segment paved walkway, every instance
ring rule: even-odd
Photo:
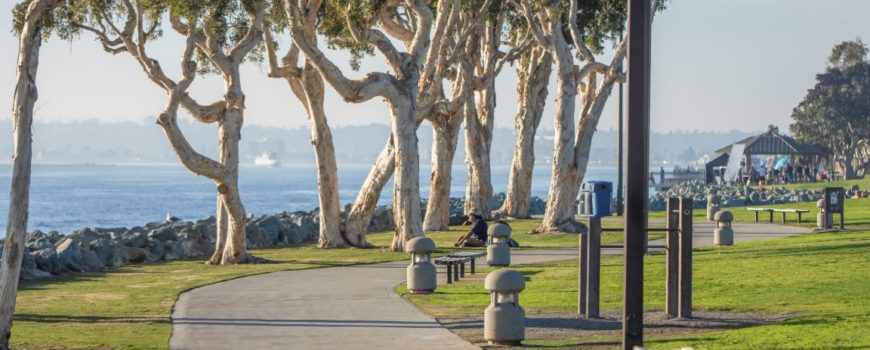
[[[172,349],[407,349],[477,349],[395,294],[393,288],[404,280],[407,261],[378,264],[279,272],[242,278],[192,290],[181,295],[175,306],[172,317],[173,329],[170,345]],[[734,227],[736,241],[778,238],[810,231],[803,228],[765,224],[736,223]],[[516,250],[512,257],[512,263],[519,264],[564,260],[576,258],[576,248],[547,250]],[[694,247],[712,245],[712,223],[695,222]],[[439,283],[444,283],[445,271],[439,265]],[[621,254],[620,250],[610,249],[603,254]]]

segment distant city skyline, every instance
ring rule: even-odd
[[[870,1],[852,0],[821,1],[803,0],[695,0],[672,0],[664,12],[657,14],[653,27],[652,88],[652,130],[661,132],[672,130],[753,131],[764,130],[769,123],[787,131],[791,112],[814,82],[815,74],[823,72],[831,47],[843,41],[870,37],[870,29],[864,17],[870,12]],[[166,101],[166,95],[146,78],[140,67],[126,53],[114,57],[104,52],[90,35],[85,34],[71,43],[53,38],[43,46],[38,77],[40,99],[37,103],[36,119],[52,122],[65,122],[94,119],[106,122],[140,121],[161,111]],[[246,95],[246,124],[285,128],[308,127],[305,112],[284,81],[266,77],[263,64],[246,64],[243,68],[243,83]],[[327,85],[326,110],[331,125],[388,124],[390,119],[380,98],[359,105],[345,103]],[[0,22],[7,26],[5,35],[0,35],[0,64],[6,69],[0,69],[0,101],[7,106],[11,105],[18,38],[11,33],[11,8],[17,0],[0,4]],[[512,127],[517,100],[515,71],[508,66],[498,78],[496,120],[497,127]],[[167,73],[176,75],[182,42],[174,32],[167,30],[164,38],[149,47],[152,56],[160,59]],[[198,78],[192,91],[203,103],[222,95],[223,82],[213,76]],[[369,71],[386,71],[387,67],[378,56],[365,59],[360,73],[350,71],[345,52],[330,52],[350,76],[360,77]],[[598,129],[616,128],[617,92],[615,88]],[[552,129],[555,87],[553,77],[542,124],[543,128]],[[9,109],[4,108],[0,118],[8,121]],[[606,52],[599,60],[609,62]],[[288,38],[281,36],[285,46]]]

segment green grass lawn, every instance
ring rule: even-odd
[[[773,184],[765,186],[752,186],[757,188],[761,187],[770,188],[778,188],[783,187],[789,189],[795,189],[814,190],[826,187],[842,187],[848,189],[857,184],[861,190],[870,190],[870,177],[866,177],[862,179],[844,180],[825,182],[811,182],[788,184]]]
[[[647,339],[647,346],[656,349],[671,349],[689,346],[699,349],[859,349],[870,348],[870,270],[870,229],[838,233],[808,234],[780,239],[743,243],[728,247],[696,249],[694,255],[694,307],[701,310],[745,312],[794,316],[783,322],[665,339]],[[575,312],[577,307],[577,262],[564,262],[511,268],[525,274],[530,281],[520,298],[528,313]],[[490,298],[479,280],[468,280],[442,287],[433,295],[403,295],[428,314],[438,317],[480,317]],[[602,257],[601,310],[617,310],[621,307],[622,283],[622,257]],[[645,258],[645,308],[652,310],[662,310],[664,302],[664,255],[654,255]],[[870,199],[847,201],[847,227],[860,227],[870,221]],[[563,346],[591,341],[572,339],[529,340],[525,343],[537,346]],[[746,220],[747,216],[740,214],[737,219]],[[618,340],[614,337],[596,340]]]
[[[744,243],[731,247],[698,249],[694,256],[694,307],[698,309],[800,315],[781,323],[672,339],[651,339],[649,346],[668,349],[690,346],[700,349],[812,349],[819,348],[854,349],[870,347],[870,300],[867,292],[870,288],[870,232],[810,234],[782,239]],[[530,279],[520,299],[529,314],[555,312],[574,312],[577,307],[577,262],[567,262],[513,268]],[[428,314],[438,317],[479,317],[491,298],[480,281],[466,280],[442,287],[433,295],[404,295]],[[621,305],[622,257],[602,257],[601,310],[619,309]],[[645,270],[645,307],[649,309],[664,309],[664,255],[646,257]],[[563,342],[544,342],[554,345],[576,344],[576,339],[564,339]],[[533,338],[530,344],[538,344]]]
[[[129,265],[99,273],[80,273],[40,280],[22,282],[18,298],[12,340],[15,348],[44,349],[68,348],[81,349],[104,348],[127,349],[158,349],[167,347],[171,329],[169,318],[174,303],[182,292],[201,286],[245,276],[276,271],[315,268],[353,264],[374,263],[407,259],[407,254],[390,252],[383,248],[369,249],[319,249],[312,245],[252,250],[252,254],[276,262],[271,264],[224,266],[205,266],[202,260],[191,260]],[[577,235],[556,233],[528,234],[540,222],[533,220],[518,220],[511,222],[515,238],[527,248],[577,247]],[[468,228],[460,226],[447,231],[429,234],[444,254],[454,250],[453,241]],[[392,232],[377,232],[368,235],[369,241],[380,247],[387,247],[392,239]],[[604,240],[611,242],[619,241],[621,236],[608,234]],[[619,223],[606,223],[611,227]]]

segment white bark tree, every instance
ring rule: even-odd
[[[421,113],[432,125],[433,138],[430,183],[430,193],[423,225],[424,232],[449,230],[450,202],[450,192],[452,180],[452,169],[461,124],[465,118],[464,107],[468,101],[473,100],[473,91],[475,80],[474,64],[469,58],[469,54],[478,50],[468,38],[474,34],[483,22],[492,4],[490,0],[483,1],[480,7],[468,6],[456,0],[444,0],[439,3],[432,43],[423,66],[423,76],[420,83],[420,92],[417,103],[421,108]],[[447,98],[444,86],[445,80],[452,82],[451,97]]]
[[[477,211],[487,220],[492,219],[492,201],[494,192],[491,179],[491,164],[490,157],[495,115],[496,96],[495,89],[495,72],[499,56],[504,53],[499,51],[504,23],[504,14],[500,13],[493,19],[487,20],[485,26],[479,28],[476,36],[477,48],[474,52],[469,52],[474,63],[477,76],[481,78],[475,85],[476,101],[470,101],[466,107],[465,122],[465,138],[467,173],[465,204],[466,212]]]
[[[518,84],[517,89],[519,101],[515,118],[515,133],[516,137],[515,148],[510,171],[506,197],[500,212],[509,217],[521,219],[530,217],[531,190],[533,169],[535,164],[534,141],[542,117],[548,91],[547,87],[552,69],[552,58],[548,51],[540,47],[536,47],[521,58],[518,67]]]
[[[208,262],[212,264],[237,264],[257,261],[246,251],[245,210],[238,190],[239,143],[244,117],[244,95],[241,84],[240,65],[259,44],[262,34],[267,6],[264,1],[254,1],[250,6],[239,3],[239,11],[247,15],[243,21],[231,11],[227,11],[227,4],[201,4],[183,15],[165,7],[156,12],[143,0],[120,0],[118,4],[99,10],[87,23],[76,23],[78,27],[95,35],[106,51],[113,54],[128,53],[140,64],[148,78],[169,94],[170,100],[167,107],[158,120],[175,152],[186,168],[215,182],[217,189],[217,232],[215,252]],[[168,11],[171,27],[186,39],[182,63],[182,79],[176,82],[164,73],[159,62],[148,55],[146,45],[155,38],[164,13]],[[219,160],[213,160],[195,151],[189,144],[176,123],[177,108],[180,104],[199,123],[218,123]],[[225,97],[208,105],[200,104],[188,94],[188,89],[198,71],[196,61],[197,57],[208,66],[206,68],[221,74],[225,84]],[[124,18],[124,26],[117,26],[114,20],[116,16]]]
[[[416,132],[417,118],[416,98],[420,73],[420,64],[429,45],[433,16],[428,4],[421,0],[401,1],[416,25],[416,30],[407,52],[399,51],[383,32],[371,26],[363,26],[348,17],[346,29],[357,44],[367,47],[372,46],[380,51],[396,75],[371,71],[365,78],[358,80],[349,79],[310,39],[315,37],[315,13],[320,10],[321,0],[284,0],[288,17],[292,23],[290,32],[294,42],[305,55],[308,61],[319,70],[324,79],[348,102],[359,103],[375,97],[383,97],[390,111],[392,123],[392,136],[396,172],[394,180],[393,205],[394,219],[396,227],[391,249],[395,251],[403,251],[405,243],[412,238],[422,236],[419,184],[419,158]]]
[[[23,256],[26,252],[25,242],[27,229],[32,151],[32,128],[34,106],[38,96],[36,81],[42,35],[43,15],[60,4],[61,0],[35,0],[17,5],[25,7],[23,16],[20,20],[20,26],[15,29],[19,36],[19,44],[15,87],[12,106],[14,151],[13,158],[13,170],[10,194],[10,204],[2,260],[0,264],[0,349],[5,350],[9,348],[12,324]]]
[[[576,221],[575,202],[587,168],[592,139],[605,104],[615,83],[623,79],[622,64],[626,54],[627,37],[618,43],[609,65],[596,61],[593,51],[587,44],[578,24],[578,0],[570,0],[567,21],[563,21],[563,9],[560,1],[547,4],[535,4],[527,0],[522,0],[521,7],[531,33],[539,45],[547,49],[555,62],[557,82],[557,105],[555,119],[555,139],[551,179],[543,221],[537,232],[559,231],[566,232],[580,232],[584,227]],[[578,92],[581,96],[580,108],[576,128],[574,118]],[[653,9],[659,9],[659,0],[652,0]],[[577,52],[580,62],[576,64],[572,48]],[[570,34],[567,39],[563,34],[566,29]]]
[[[324,86],[323,79],[317,69],[306,61],[303,67],[299,67],[299,47],[293,44],[279,65],[277,60],[275,42],[268,27],[264,31],[264,39],[269,66],[269,77],[286,79],[292,92],[303,105],[307,112],[311,131],[311,142],[314,149],[317,169],[319,204],[319,248],[341,248],[349,245],[360,246],[369,246],[364,237],[351,241],[342,236],[341,213],[337,169],[334,145],[324,108]],[[317,13],[308,13],[311,17]],[[306,20],[315,21],[315,17]],[[312,42],[317,38],[309,38]]]

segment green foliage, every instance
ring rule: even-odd
[[[847,168],[847,177],[854,177],[851,161],[856,155],[860,141],[870,140],[870,62],[867,58],[867,47],[859,40],[839,44],[832,51],[829,61],[830,65],[825,72],[817,75],[815,85],[794,110],[792,116],[794,122],[789,128],[799,141],[818,145],[831,151]]]
[[[365,56],[374,54],[374,46],[355,40],[351,31],[349,24],[358,30],[364,30],[376,25],[379,14],[386,9],[387,2],[383,0],[335,0],[325,2],[318,15],[318,32],[326,38],[328,47],[332,49],[348,49],[351,55],[351,68],[359,71],[361,59]]]

